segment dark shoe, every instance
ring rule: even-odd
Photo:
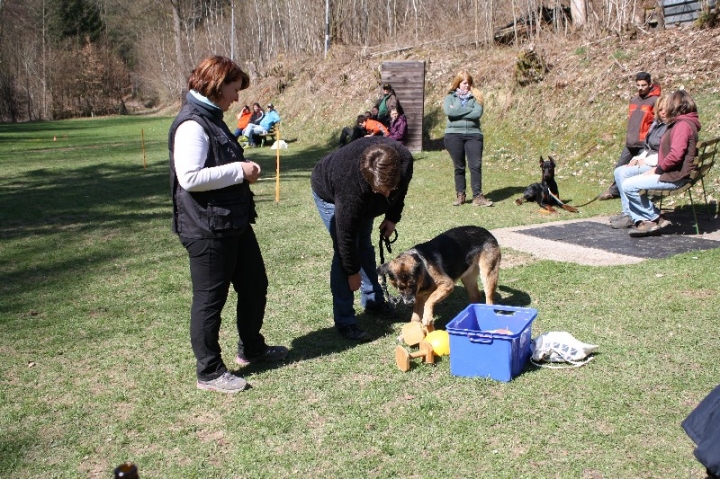
[[[493,206],[493,202],[487,199],[483,194],[479,194],[473,198],[472,203],[473,206],[481,206],[488,207]]]
[[[399,318],[397,311],[391,306],[387,303],[379,304],[381,305],[365,308],[364,312],[367,314],[377,316],[383,319],[388,319],[390,320]]]
[[[246,366],[252,364],[263,362],[276,362],[284,360],[288,354],[288,348],[283,346],[268,346],[265,352],[259,356],[247,357],[242,353],[238,353],[235,358],[236,363],[241,366]]]
[[[338,327],[339,333],[346,339],[355,341],[360,342],[366,342],[372,339],[370,335],[366,332],[362,330],[355,324],[349,325]]]
[[[608,189],[601,193],[600,196],[597,198],[601,201],[609,200],[617,197],[619,195],[615,195]]]
[[[621,218],[615,221],[611,221],[610,225],[614,229],[624,229],[629,228],[635,225],[635,223],[630,216],[622,216]]]
[[[458,206],[463,205],[466,201],[466,197],[465,193],[458,193],[455,201],[453,204],[453,206]]]
[[[661,217],[654,221],[643,221],[635,228],[630,231],[629,234],[632,237],[643,237],[658,234],[660,230],[672,224],[670,221]]]
[[[247,388],[248,384],[246,380],[227,371],[217,378],[207,381],[197,380],[197,389],[221,392],[229,394],[234,394],[242,391]]]

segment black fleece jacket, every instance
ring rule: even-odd
[[[335,205],[335,223],[338,251],[344,271],[350,276],[360,271],[360,260],[356,242],[358,220],[373,218],[384,214],[386,220],[396,223],[400,221],[409,184],[413,171],[413,157],[409,150],[395,140],[387,138],[374,136],[361,138],[331,153],[319,161],[313,169],[311,180],[312,190],[324,201]],[[401,163],[401,180],[397,188],[386,198],[380,194],[374,193],[360,172],[359,161],[365,149],[375,144],[385,144],[397,150]]]

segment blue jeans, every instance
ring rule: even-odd
[[[648,175],[642,174],[655,168],[651,166],[620,166],[615,169],[614,173],[615,181],[618,187],[622,206],[622,212],[630,216],[634,222],[645,221],[656,221],[660,215],[660,211],[646,195],[640,195],[639,191],[646,189],[671,190],[677,189],[683,185],[684,181],[675,183],[660,181],[657,174]]]
[[[357,323],[354,307],[354,293],[350,288],[348,282],[348,274],[343,270],[338,252],[335,222],[335,205],[324,201],[313,191],[313,197],[320,216],[332,239],[333,247],[333,255],[330,273],[330,287],[333,300],[333,311],[335,326],[340,327]],[[384,301],[383,292],[378,280],[375,252],[372,242],[372,235],[374,218],[369,218],[361,222],[358,226],[358,233],[355,239],[359,252],[361,267],[361,305],[365,308],[371,308],[381,305]]]
[[[243,130],[242,134],[247,138],[249,143],[253,144],[253,135],[263,133],[267,133],[267,130],[260,126],[251,123]]]

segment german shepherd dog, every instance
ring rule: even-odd
[[[475,226],[461,226],[449,230],[424,243],[415,246],[387,263],[380,265],[377,269],[378,275],[388,275],[391,283],[400,293],[404,304],[413,305],[412,321],[419,321],[427,331],[433,331],[434,311],[435,304],[443,300],[452,292],[457,281],[461,280],[468,293],[470,303],[480,303],[481,294],[478,288],[478,274],[481,278],[487,304],[493,304],[498,281],[501,256],[500,248],[496,239],[490,232],[483,228]]]
[[[541,183],[533,183],[526,188],[522,197],[515,200],[516,205],[521,205],[525,202],[537,202],[543,213],[554,213],[558,212],[552,207],[557,206],[570,212],[577,213],[577,209],[562,202],[559,197],[559,193],[557,184],[555,180],[555,163],[553,158],[549,156],[545,161],[541,155],[539,163],[542,171],[542,179]]]

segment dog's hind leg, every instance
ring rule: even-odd
[[[481,299],[481,294],[478,285],[478,278],[480,270],[479,259],[475,261],[468,270],[464,272],[460,279],[468,294],[470,304],[471,303],[479,303]]]
[[[485,294],[486,304],[494,304],[494,297],[497,290],[500,269],[501,255],[499,246],[487,248],[482,252],[479,258],[480,276]]]

